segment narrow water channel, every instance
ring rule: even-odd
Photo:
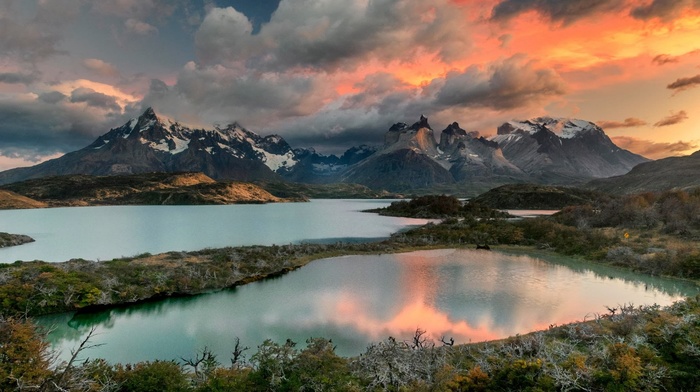
[[[172,299],[87,314],[66,314],[41,318],[40,324],[56,327],[49,340],[66,358],[94,325],[97,329],[92,343],[103,345],[86,352],[85,357],[101,357],[113,362],[129,363],[146,360],[188,358],[206,346],[211,349],[225,362],[233,349],[236,336],[253,352],[266,338],[283,343],[287,338],[302,343],[309,337],[325,337],[333,340],[339,354],[349,356],[363,353],[368,343],[392,336],[398,339],[409,339],[417,328],[425,329],[432,338],[453,337],[458,344],[502,338],[607,313],[606,306],[668,304],[700,292],[697,285],[679,280],[656,278],[560,257],[522,255],[470,250],[433,250],[391,255],[351,256],[319,260],[281,277],[222,291],[189,298]]]

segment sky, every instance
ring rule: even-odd
[[[280,134],[294,147],[313,147],[321,153],[341,153],[352,145],[382,143],[384,133],[396,122],[414,123],[424,113],[437,134],[455,120],[463,128],[489,137],[505,121],[547,116],[585,119],[599,124],[617,145],[653,159],[692,153],[700,148],[700,0],[109,0],[0,0],[0,170],[32,165],[84,147],[100,135],[153,107],[156,112],[203,129],[235,122],[260,135]]]

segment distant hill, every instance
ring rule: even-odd
[[[484,193],[471,200],[492,208],[505,209],[530,209],[553,210],[561,209],[567,206],[590,204],[595,205],[604,200],[611,198],[603,193],[570,187],[558,186],[552,186],[532,184],[512,184],[498,187]]]
[[[14,192],[9,191],[0,189],[0,209],[4,210],[7,209],[21,209],[42,208],[47,207],[47,204],[18,194]]]
[[[682,157],[671,157],[640,164],[633,168],[629,173],[619,176],[594,180],[587,183],[584,188],[616,194],[627,194],[661,191],[673,189],[681,189],[685,190],[700,187],[700,150],[691,155]]]
[[[279,182],[273,183],[258,183],[259,186],[274,195],[281,198],[302,199],[385,199],[396,199],[403,198],[403,195],[380,190],[375,190],[363,185],[347,183],[317,184],[311,184]]]
[[[116,205],[188,205],[280,202],[284,200],[271,194],[258,186],[250,183],[226,182],[218,182],[200,173],[147,173],[141,174],[114,176],[93,176],[83,175],[57,176],[24,181],[3,186],[2,189],[36,200],[49,206]]]

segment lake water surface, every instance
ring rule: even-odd
[[[41,318],[40,324],[57,328],[49,337],[54,347],[67,358],[93,325],[97,329],[91,343],[104,345],[85,352],[85,357],[101,357],[114,362],[135,362],[144,360],[190,358],[206,346],[223,362],[227,362],[238,336],[251,355],[267,337],[282,344],[287,338],[302,343],[310,337],[324,337],[332,339],[340,355],[356,355],[365,351],[367,344],[390,337],[409,340],[416,328],[425,329],[432,338],[451,337],[459,343],[496,339],[607,313],[605,306],[658,304],[667,305],[686,296],[700,292],[695,284],[676,280],[655,278],[608,267],[580,263],[569,259],[471,250],[435,250],[392,255],[350,256],[319,260],[279,278],[253,283],[233,289],[189,298],[173,299],[87,314],[66,314]]]
[[[58,262],[76,258],[95,260],[105,260],[147,252],[190,251],[211,247],[284,244],[306,241],[366,240],[383,238],[408,226],[425,224],[428,220],[386,217],[360,211],[389,205],[391,200],[313,200],[307,203],[277,203],[256,205],[182,206],[136,206],[80,207],[0,211],[0,232],[30,235],[37,242],[0,249],[0,263],[35,260]]]
[[[255,347],[268,338],[282,343],[288,338],[302,343],[309,337],[331,337],[341,355],[356,355],[364,351],[369,343],[390,337],[409,339],[417,327],[426,330],[432,338],[451,337],[458,343],[495,339],[606,313],[605,307],[623,304],[668,304],[699,291],[694,284],[655,278],[549,256],[529,256],[470,250],[433,250],[394,255],[352,256],[319,260],[279,278],[253,283],[238,288],[192,297],[165,300],[86,314],[72,313],[40,318],[41,325],[56,327],[49,339],[65,359],[93,327],[97,328],[92,344],[104,344],[85,353],[86,357],[100,357],[116,362],[187,358],[208,346],[226,363],[237,337],[255,353]],[[63,261],[71,258],[106,259],[137,254],[255,244],[284,244],[305,241],[357,241],[383,238],[408,226],[424,224],[426,220],[394,218],[359,212],[365,209],[387,206],[390,200],[314,200],[308,203],[214,206],[122,206],[0,211],[0,231],[31,235],[37,242],[0,250],[0,262],[30,260]]]

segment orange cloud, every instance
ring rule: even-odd
[[[631,151],[651,159],[659,159],[671,156],[676,156],[687,155],[698,149],[699,145],[695,142],[678,141],[673,143],[661,142],[654,142],[649,140],[645,140],[627,136],[617,136],[610,139],[620,147]]]
[[[661,54],[656,56],[652,59],[652,62],[657,64],[658,65],[664,65],[670,63],[677,63],[679,62],[679,58],[674,56],[672,56],[665,54]]]
[[[617,121],[604,121],[606,120],[596,122],[597,125],[604,129],[627,128],[643,126],[647,124],[647,122],[643,120],[636,118],[626,118],[623,122]]]
[[[675,90],[678,92],[686,90],[700,85],[700,74],[691,77],[685,78],[680,78],[675,81],[667,86],[668,89]]]
[[[682,122],[688,118],[686,111],[682,110],[678,112],[670,115],[660,120],[653,125],[656,127],[661,127],[674,125]]]

